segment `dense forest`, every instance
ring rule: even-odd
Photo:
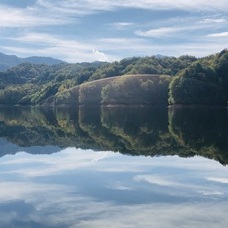
[[[52,105],[87,104],[98,103],[106,105],[111,104],[169,104],[181,104],[226,105],[228,100],[228,51],[225,49],[219,53],[202,58],[198,58],[186,55],[178,58],[174,57],[159,57],[155,56],[147,57],[136,57],[128,58],[110,63],[101,62],[69,64],[64,63],[52,65],[25,63],[19,65],[0,73],[0,104],[5,105]]]
[[[193,63],[188,67],[179,73],[174,78],[170,84],[170,91],[169,102],[172,104],[199,104],[226,105],[228,98],[228,50],[224,50],[218,54],[206,57],[198,60]]]

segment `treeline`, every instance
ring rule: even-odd
[[[105,63],[93,63],[67,64],[59,64],[51,66],[46,65],[42,64],[42,65],[28,63],[24,63],[8,70],[4,72],[0,72],[0,104],[9,104],[32,105],[36,105],[54,95],[59,92],[65,91],[72,87],[80,84],[85,81],[95,72],[97,68],[103,65]]]
[[[215,105],[226,105],[228,98],[228,52],[226,49],[221,52],[213,55],[198,59],[192,56],[182,56],[178,58],[172,57],[136,57],[128,58],[110,63],[93,62],[95,63],[59,64],[51,66],[25,63],[10,69],[5,72],[0,72],[0,104],[15,105],[27,105],[48,104],[63,105],[81,103],[123,104],[154,104],[159,103],[166,104],[192,104]],[[133,78],[133,75],[159,75],[152,79],[144,78]],[[120,78],[117,81],[116,77]],[[95,82],[100,79],[100,82]]]
[[[221,105],[226,105],[228,100],[228,50],[224,50],[218,54],[212,55],[198,60],[193,63],[188,67],[182,71],[174,78],[170,84],[169,103],[172,104],[188,104]]]
[[[0,104],[9,104],[16,105],[14,104],[27,105],[35,105],[43,102],[55,95],[66,91],[65,95],[71,93],[76,90],[70,90],[74,87],[82,84],[86,82],[91,82],[95,80],[117,76],[137,74],[157,74],[174,76],[175,74],[189,66],[192,62],[196,61],[196,57],[187,56],[183,56],[179,58],[171,57],[158,58],[153,56],[151,57],[135,57],[124,59],[118,62],[108,63],[96,62],[92,63],[60,64],[51,66],[45,65],[38,65],[29,63],[25,63],[10,69],[5,72],[0,72]],[[134,88],[126,88],[130,90]],[[61,102],[65,101],[63,98]]]

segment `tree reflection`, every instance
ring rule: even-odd
[[[228,158],[227,154],[228,144],[228,118],[226,109],[212,108],[170,108],[170,109],[159,107],[111,107],[89,106],[81,106],[72,108],[62,108],[14,107],[0,107],[0,137],[6,139],[10,142],[21,147],[43,146],[52,145],[60,147],[75,147],[85,149],[118,151],[119,152],[133,155],[156,156],[177,155],[183,157],[188,157],[198,155],[217,160],[223,164],[228,164]]]
[[[198,155],[214,159],[218,161],[223,164],[227,164],[228,160],[228,119],[227,110],[222,108],[203,107],[199,108],[171,108],[169,111],[169,129],[172,135],[178,143],[184,147],[189,149]]]

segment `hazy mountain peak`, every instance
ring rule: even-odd
[[[42,64],[53,65],[57,64],[64,63],[64,61],[50,57],[32,56],[33,57],[22,58],[18,57],[15,55],[9,55],[2,53],[0,53],[0,71],[4,71],[12,67],[20,64],[23,63],[27,62],[35,64]]]

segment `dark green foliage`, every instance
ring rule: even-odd
[[[225,90],[226,99],[228,100],[228,52],[227,50],[223,50],[219,55],[219,57],[217,61],[216,70],[219,77],[221,81],[221,83],[223,87]]]
[[[126,108],[122,107],[116,108],[111,108],[103,107],[101,111],[101,119],[102,127],[104,127],[118,139],[119,145],[122,142],[125,148],[132,154],[136,155],[141,153],[145,155],[162,153],[168,149],[168,144],[170,147],[172,140],[169,136],[167,126],[167,110],[164,108],[158,108],[152,109],[148,107],[144,108],[138,108],[134,107]]]
[[[135,74],[139,73],[144,74],[161,74],[176,75],[180,70],[184,69],[188,66],[193,62],[197,60],[195,57],[185,56],[184,58],[183,56],[179,58],[172,57],[168,57],[158,58],[155,56],[151,56],[153,57],[140,58],[131,68],[130,67],[128,72],[124,72],[127,74]]]
[[[122,65],[117,62],[113,62],[115,63],[108,63],[104,65],[95,72],[89,79],[89,81],[91,81],[104,78],[116,76],[124,74],[122,72],[122,71],[124,68]]]
[[[12,104],[33,105],[38,104],[42,102],[46,99],[50,100],[49,98],[56,94],[67,90],[87,80],[95,71],[100,64],[92,64],[87,63],[75,64],[61,64],[52,66],[44,65],[39,65],[27,63],[24,63],[20,65],[10,69],[5,72],[0,73],[0,104]],[[11,93],[12,99],[10,96]],[[17,96],[17,99],[14,97]]]
[[[169,103],[172,104],[191,104],[222,105],[226,105],[228,98],[228,53],[226,49],[219,54],[207,57],[195,62],[190,66],[178,74],[173,80],[170,84]]]
[[[2,90],[0,90],[0,103],[5,104],[16,104],[20,103],[21,99],[26,95],[26,91],[25,89],[18,86],[16,87],[8,86],[6,89]]]
[[[228,154],[228,123],[227,112],[225,108],[217,108],[207,107],[201,108],[173,108],[169,110],[169,129],[172,135],[179,144],[192,151],[202,156],[217,160],[223,164],[227,164]]]
[[[205,81],[198,80],[194,78],[179,77],[175,77],[170,84],[170,88],[169,103],[172,104],[194,104],[215,105],[222,105],[226,103],[226,100],[222,86],[216,84],[204,82]]]
[[[60,85],[60,83],[58,83],[50,84],[52,83],[48,84],[50,83],[44,85],[40,91],[32,95],[31,96],[31,101],[29,101],[33,104],[37,104],[52,96],[56,94]]]
[[[120,75],[131,74],[157,74],[176,75],[179,71],[184,69],[190,65],[193,62],[197,60],[195,57],[189,56],[183,56],[179,58],[172,57],[168,57],[158,58],[156,56],[152,56],[150,57],[146,57],[142,58],[138,57],[127,58],[122,60],[119,62],[110,63],[106,64],[100,68],[93,74],[89,80],[91,81],[103,78],[116,76]]]
[[[171,78],[166,76],[150,75],[139,76],[135,75],[136,76],[130,76],[120,77],[116,79],[110,84],[106,85],[102,90],[101,95],[102,99],[101,104],[123,104],[127,105],[132,104],[145,104],[149,105],[156,104],[160,104],[167,105],[168,97],[168,88]]]
[[[67,106],[65,105],[73,106],[79,104],[79,87],[74,87],[70,89],[62,92],[61,93],[57,93],[55,97],[53,98],[54,100],[50,102],[46,103],[48,104],[53,103],[54,105],[61,106]]]
[[[189,67],[185,70],[179,74],[179,76],[187,78],[193,78],[197,80],[205,82],[218,83],[219,80],[216,73],[214,69],[210,67],[202,65],[202,64],[198,61],[194,63]]]

